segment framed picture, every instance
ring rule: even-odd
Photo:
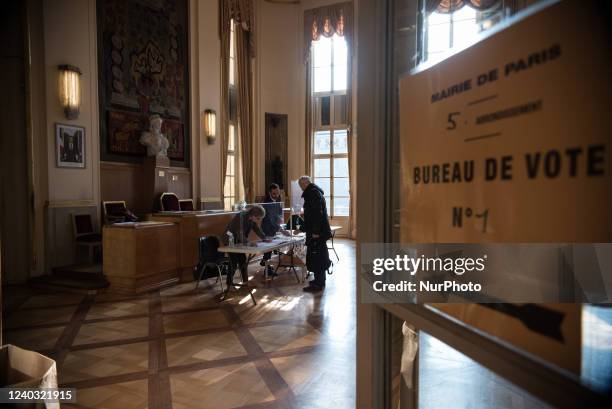
[[[57,167],[77,168],[85,168],[85,128],[83,127],[61,124],[56,122],[56,163]]]

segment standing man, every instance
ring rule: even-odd
[[[283,207],[281,201],[281,194],[279,186],[275,183],[272,183],[268,189],[268,193],[264,201],[264,207],[266,211],[266,214],[262,222],[262,229],[266,236],[270,237],[275,236],[276,233],[281,230],[281,226],[284,222],[283,217]],[[273,252],[264,253],[262,261],[260,263],[261,266],[265,266],[267,261],[271,258]],[[277,275],[272,267],[268,266],[267,276],[275,276]]]
[[[310,176],[303,176],[299,178],[298,182],[303,192],[302,197],[304,200],[304,215],[303,213],[304,222],[302,229],[306,234],[307,257],[306,260],[307,270],[314,272],[314,279],[303,290],[306,292],[317,292],[323,290],[325,286],[326,275],[326,271],[331,265],[326,241],[332,236],[329,222],[325,199],[323,190],[312,182]]]

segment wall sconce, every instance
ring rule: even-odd
[[[207,139],[209,145],[214,144],[216,137],[216,111],[209,109],[204,110],[203,123],[203,132]]]
[[[64,110],[65,115],[67,119],[74,119],[78,118],[81,101],[80,75],[82,74],[79,68],[69,65],[59,65],[59,93],[60,103]]]

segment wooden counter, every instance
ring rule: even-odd
[[[103,227],[103,271],[110,283],[109,291],[124,293],[139,293],[148,291],[178,282],[180,269],[180,254],[179,225],[169,222],[138,222],[134,223],[119,223]]]
[[[183,282],[193,280],[192,275],[193,268],[197,265],[199,256],[198,242],[200,237],[212,235],[222,238],[230,221],[239,212],[225,212],[196,211],[192,212],[162,212],[153,214],[150,218],[154,221],[176,223],[178,226],[178,230],[180,249],[180,276]]]

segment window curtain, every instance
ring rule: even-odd
[[[251,61],[250,32],[242,27],[235,26],[236,44],[237,86],[237,100],[240,143],[240,153],[242,160],[242,179],[245,195],[247,202],[252,202],[254,198],[253,193],[253,183],[252,154],[253,150],[252,113],[252,88]]]
[[[255,53],[253,30],[253,5],[252,0],[220,0],[220,28],[222,71],[221,75],[222,87],[221,103],[223,108],[221,116],[223,141],[222,148],[222,157],[223,187],[225,183],[225,177],[229,135],[229,68],[231,19],[235,22],[236,55],[237,75],[236,82],[237,94],[238,130],[240,141],[240,153],[242,161],[242,179],[247,201],[252,201],[252,88],[251,61]]]
[[[352,92],[353,21],[353,2],[346,2],[304,11],[304,48],[306,81],[305,127],[306,145],[306,171],[309,176],[312,172],[312,145],[313,113],[311,89],[312,77],[310,59],[312,41],[317,41],[321,36],[331,37],[335,34],[345,37],[348,52],[347,73],[347,89],[346,93],[347,103],[348,149],[348,162],[349,166],[351,203],[349,213],[349,225],[348,229],[350,238],[354,236],[355,217],[354,194],[356,185],[352,170],[353,166]]]
[[[425,8],[428,14],[435,11],[439,13],[451,13],[467,5],[478,10],[486,10],[490,8],[501,0],[426,0]]]

